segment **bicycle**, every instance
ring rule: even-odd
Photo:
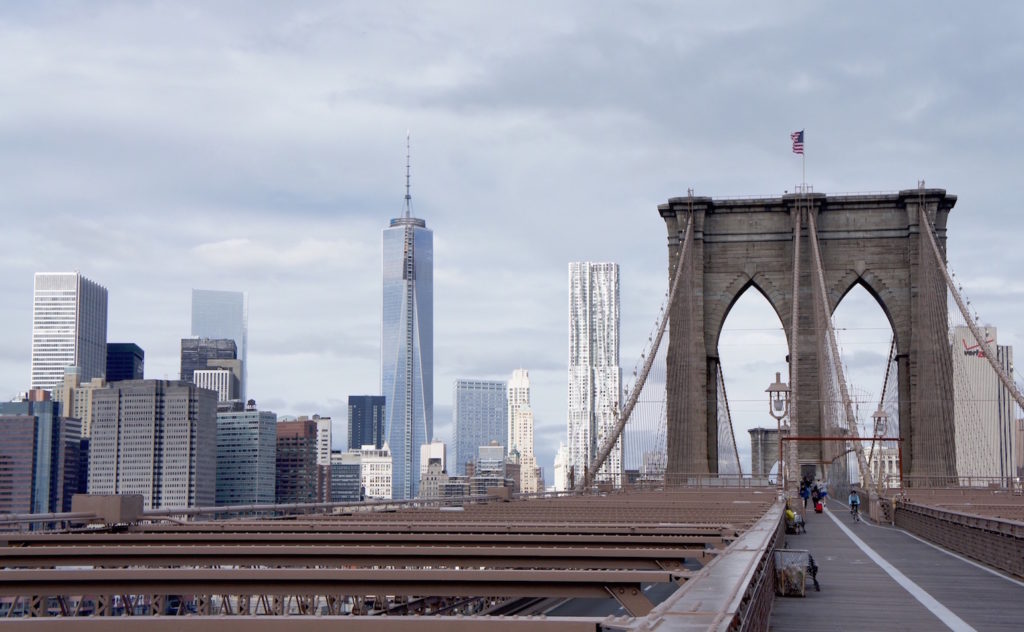
[[[850,506],[850,511],[854,522],[860,522],[859,509],[859,503],[852,503]]]

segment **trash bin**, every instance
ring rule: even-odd
[[[774,553],[776,588],[776,594],[783,596],[805,596],[806,571],[809,560],[809,552],[805,550],[777,549]]]

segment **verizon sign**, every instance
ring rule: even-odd
[[[981,358],[985,358],[984,348],[981,344],[977,344],[970,346],[967,345],[967,341],[965,339],[961,339],[964,350],[963,349],[964,356],[971,356]],[[994,344],[994,338],[986,338],[986,344]]]

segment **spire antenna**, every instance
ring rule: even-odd
[[[411,217],[411,211],[410,174],[410,133],[407,129],[407,152],[406,175],[405,211],[405,217],[407,218]]]

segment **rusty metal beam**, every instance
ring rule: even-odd
[[[8,619],[3,623],[11,629],[28,626],[38,629],[41,623],[48,630],[83,632],[108,632],[112,629],[127,632],[180,632],[184,629],[195,632],[336,632],[340,629],[350,632],[519,632],[531,630],[557,632],[596,632],[602,629],[601,617],[553,617],[531,616],[510,618],[479,616],[411,617],[346,616],[291,616],[277,617],[244,615],[225,617],[165,617],[155,616],[63,618],[51,617],[42,621],[27,619]]]
[[[684,547],[654,546],[638,548],[550,546],[546,547],[468,546],[420,546],[411,544],[397,547],[359,546],[331,547],[324,546],[224,545],[196,547],[182,546],[139,546],[99,545],[70,548],[52,546],[0,548],[0,564],[5,568],[32,568],[62,566],[144,566],[148,567],[237,565],[242,566],[353,566],[362,565],[402,567],[406,566],[577,569],[595,568],[644,569],[653,570],[679,568],[681,560],[703,558],[705,547]]]
[[[621,586],[605,586],[606,591],[633,617],[643,617],[649,614],[653,608],[653,604],[647,598],[640,586],[633,587]]]
[[[610,591],[641,589],[643,584],[671,582],[677,576],[664,571],[578,570],[514,570],[278,569],[161,569],[155,573],[152,569],[129,568],[125,569],[63,570],[30,570],[8,569],[0,574],[0,596],[46,596],[92,594],[258,594],[281,595],[310,594],[379,594],[416,596],[436,594],[455,596],[519,596],[606,597]]]
[[[211,546],[235,543],[305,546],[312,545],[355,546],[361,544],[371,544],[378,547],[408,545],[412,543],[422,546],[440,546],[450,543],[464,544],[477,543],[487,546],[503,545],[536,546],[585,546],[648,547],[654,545],[688,547],[710,546],[724,549],[723,543],[735,539],[733,532],[726,536],[720,533],[701,535],[674,535],[669,532],[654,534],[626,533],[612,533],[572,535],[531,534],[527,533],[499,534],[447,533],[443,534],[313,533],[250,533],[246,532],[192,533],[120,533],[10,534],[0,546],[13,549],[46,546],[73,548],[97,545],[114,545],[126,547],[145,545],[164,545]]]
[[[631,615],[645,615],[652,607],[642,591],[645,584],[687,580],[694,574],[680,567],[687,560],[714,561],[776,502],[775,491],[731,488],[724,495],[721,489],[649,491],[475,505],[454,512],[412,507],[393,513],[330,514],[282,520],[195,521],[177,525],[146,524],[54,534],[16,533],[0,535],[0,594],[13,596],[22,611],[34,606],[38,615],[69,612],[79,615],[95,606],[99,613],[115,612],[115,594],[122,600],[138,600],[140,612],[155,613],[174,608],[167,595],[195,595],[196,621],[210,614],[235,623],[249,616],[321,612],[334,616],[351,610],[356,616],[369,606],[364,597],[378,603],[377,609],[401,606],[409,596],[421,599],[408,613],[426,612],[464,597],[616,598]],[[386,617],[385,629],[436,620],[445,630],[502,628],[505,618]],[[529,619],[529,628],[554,627],[566,630],[570,620],[558,618],[550,625],[543,619]],[[362,617],[346,615],[343,624],[354,630]],[[74,570],[48,567],[89,566],[125,567]],[[141,620],[135,616],[118,619],[118,624]],[[592,618],[580,629],[595,629]],[[91,595],[83,608],[80,595]]]

